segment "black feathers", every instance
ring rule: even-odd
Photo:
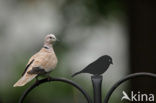
[[[23,73],[22,72],[22,76],[23,76],[29,67],[34,61],[34,58],[26,67]]]
[[[43,69],[39,67],[33,67],[35,68],[31,68],[33,69],[27,72],[29,74],[36,74],[40,75],[48,73]]]
[[[112,65],[113,63],[112,58],[110,56],[106,55],[102,56],[92,63],[90,64],[85,68],[79,72],[76,73],[71,76],[73,77],[81,73],[89,73],[95,75],[99,75],[103,73],[107,70],[111,63]]]

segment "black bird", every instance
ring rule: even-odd
[[[110,56],[106,55],[99,57],[98,59],[87,66],[87,67],[80,71],[72,75],[72,77],[73,77],[81,73],[89,73],[95,75],[99,75],[103,73],[107,70],[111,63],[112,65],[113,63],[112,58]]]

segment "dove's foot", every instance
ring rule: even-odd
[[[47,75],[48,82],[49,81],[53,80],[51,79],[53,78],[49,75]]]
[[[38,77],[37,75],[36,80],[35,82],[38,83],[39,81]]]

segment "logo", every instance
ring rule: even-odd
[[[136,93],[133,91],[132,90],[129,96],[124,90],[122,93],[123,95],[121,99],[121,101],[127,100],[133,102],[154,102],[155,96],[154,98],[154,94],[148,94],[142,93],[139,91]]]

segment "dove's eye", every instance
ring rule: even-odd
[[[50,37],[48,38],[52,39],[52,37]]]

